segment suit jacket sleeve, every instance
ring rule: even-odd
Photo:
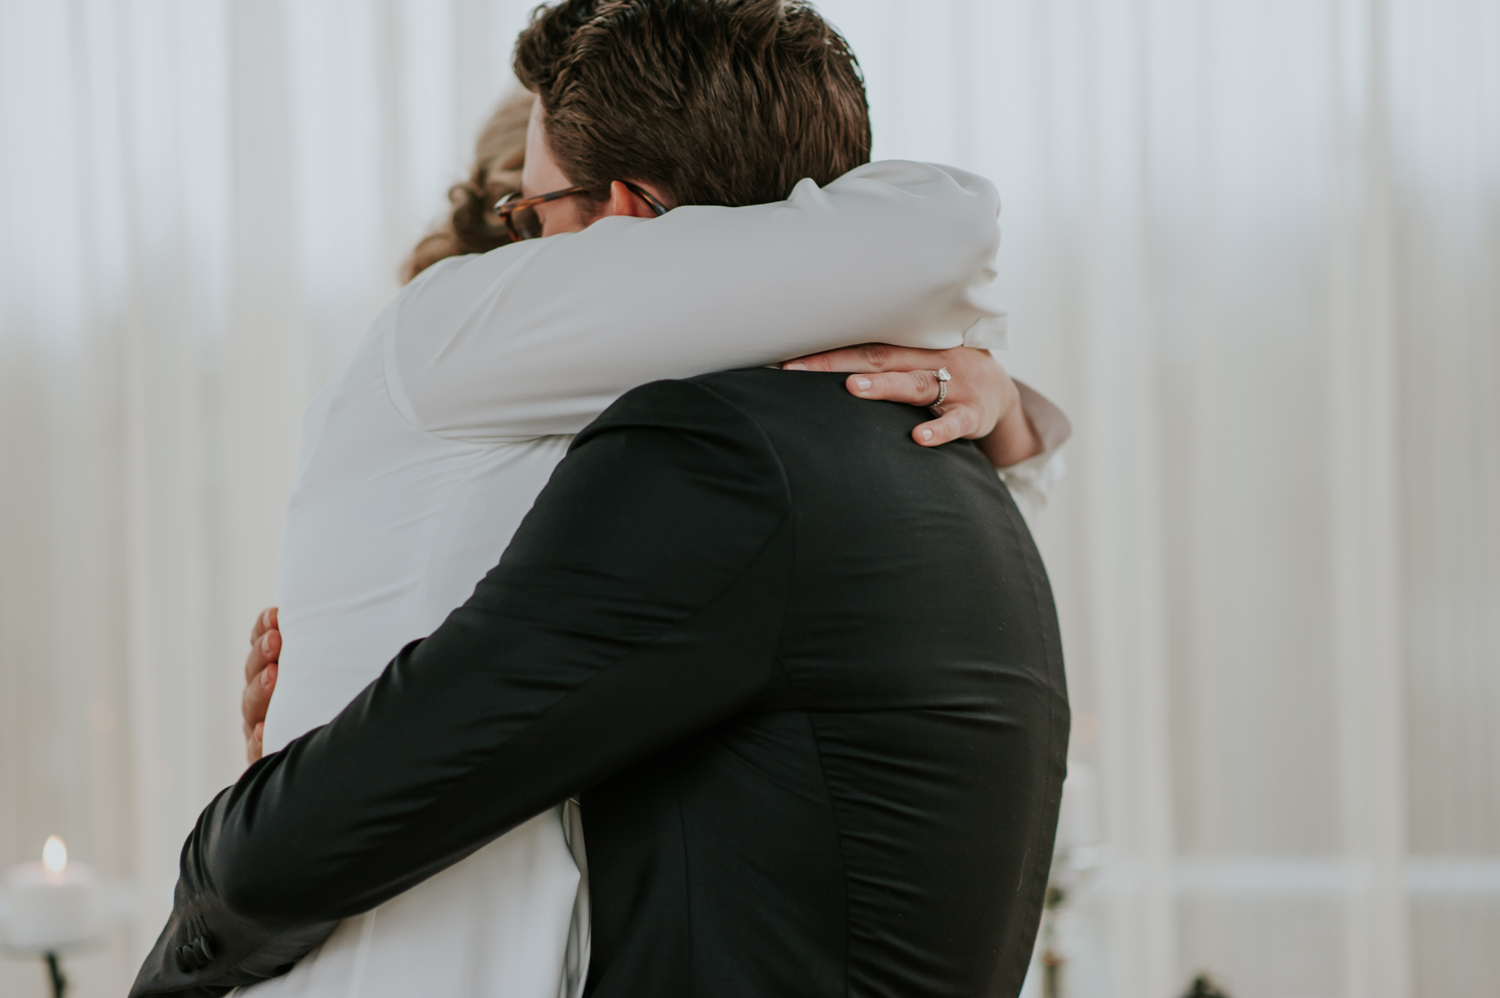
[[[791,499],[777,456],[754,422],[709,390],[689,382],[660,382],[629,393],[577,439],[495,569],[430,638],[410,644],[335,720],[258,763],[204,811],[183,849],[173,914],[131,993],[212,995],[284,972],[343,919],[388,900],[544,809],[741,710],[762,691],[770,673],[792,557]]]

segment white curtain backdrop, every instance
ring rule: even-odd
[[[1073,758],[1098,772],[1107,862],[1080,897],[1068,933],[1068,995],[1171,998],[1207,969],[1237,998],[1473,998],[1500,994],[1500,392],[1500,5],[1491,0],[825,0],[866,67],[878,155],[954,162],[992,177],[1005,199],[1001,281],[1012,312],[1013,367],[1073,415],[1070,474],[1035,525],[1059,596],[1075,711]],[[34,858],[51,832],[110,878],[119,915],[107,946],[68,961],[76,998],[120,994],[166,915],[180,841],[205,801],[240,772],[239,666],[253,613],[272,601],[276,547],[305,403],[396,287],[396,266],[464,172],[476,128],[509,84],[509,49],[530,3],[465,0],[0,0],[0,866]],[[0,959],[0,994],[40,997],[45,979],[36,963]]]

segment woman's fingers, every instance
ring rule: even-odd
[[[919,425],[912,432],[913,440],[922,446],[933,447],[955,440],[974,437],[979,418],[974,406],[961,405],[943,413],[939,418]]]
[[[246,737],[250,738],[257,726],[265,721],[270,700],[274,692],[279,669],[278,664],[272,663],[247,683],[242,695],[242,712],[243,726]]]
[[[263,725],[279,671],[279,656],[281,640],[277,607],[272,607],[260,613],[252,629],[251,648],[245,663],[245,675],[246,685],[242,695],[242,716],[247,758],[252,763],[261,757]]]
[[[864,373],[851,375],[846,381],[847,388],[853,394],[865,399],[894,401],[915,405],[932,405],[939,395],[939,384],[934,373],[925,369],[907,372],[877,373]]]
[[[829,372],[875,372],[896,368],[917,366],[925,362],[926,358],[932,351],[895,347],[884,344],[865,344],[858,346],[839,349],[795,359],[782,364],[783,370],[797,370]]]
[[[253,627],[250,640],[253,645],[269,630],[275,630],[279,628],[278,617],[278,608],[273,606],[262,611],[257,617]]]
[[[279,629],[277,608],[273,607],[262,612],[257,618],[251,634],[251,648],[246,658],[244,675],[248,684],[267,664],[278,661],[281,642]]]
[[[1016,389],[1004,370],[987,351],[964,347],[935,350],[868,344],[803,357],[783,364],[783,369],[851,373],[845,384],[851,393],[863,399],[892,401],[919,406],[935,406],[941,389],[935,371],[944,367],[951,373],[943,403],[935,407],[940,418],[920,425],[912,435],[919,444],[934,447],[958,438],[977,439],[989,435],[1018,400]]]
[[[932,372],[920,370],[908,372],[853,374],[847,380],[848,391],[862,399],[893,401],[920,406],[933,404],[939,394],[939,382]],[[924,446],[937,446],[958,439],[979,435],[982,414],[975,402],[950,395],[943,405],[938,408],[939,418],[919,425],[913,432],[913,440]]]
[[[248,684],[269,665],[278,662],[281,648],[281,636],[279,630],[271,629],[262,632],[252,643],[246,658],[244,670],[245,679]]]

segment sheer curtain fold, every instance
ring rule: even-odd
[[[1464,998],[1500,992],[1500,638],[1500,271],[1500,8],[1486,0],[827,0],[819,5],[861,53],[879,156],[951,161],[994,178],[1004,197],[1001,284],[1012,313],[1013,369],[1066,407],[1076,427],[1069,477],[1036,525],[1061,606],[1075,709],[1074,758],[1098,771],[1107,861],[1078,899],[1066,942],[1068,995],[1170,998],[1207,969],[1234,995]],[[394,290],[400,257],[442,211],[480,123],[511,82],[507,60],[530,0],[0,0],[0,866],[30,858],[54,831],[111,880],[118,917],[108,946],[69,961],[77,995],[119,993],[163,919],[182,836],[207,797],[239,773],[238,668],[251,615],[272,600],[276,550],[303,406]],[[39,997],[45,980],[34,965],[0,961],[0,993]]]

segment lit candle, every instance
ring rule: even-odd
[[[42,861],[21,864],[12,868],[6,876],[5,887],[8,913],[5,942],[12,950],[51,952],[90,941],[102,930],[102,894],[98,878],[88,865],[68,861],[66,846],[61,838],[52,835],[44,844]]]

